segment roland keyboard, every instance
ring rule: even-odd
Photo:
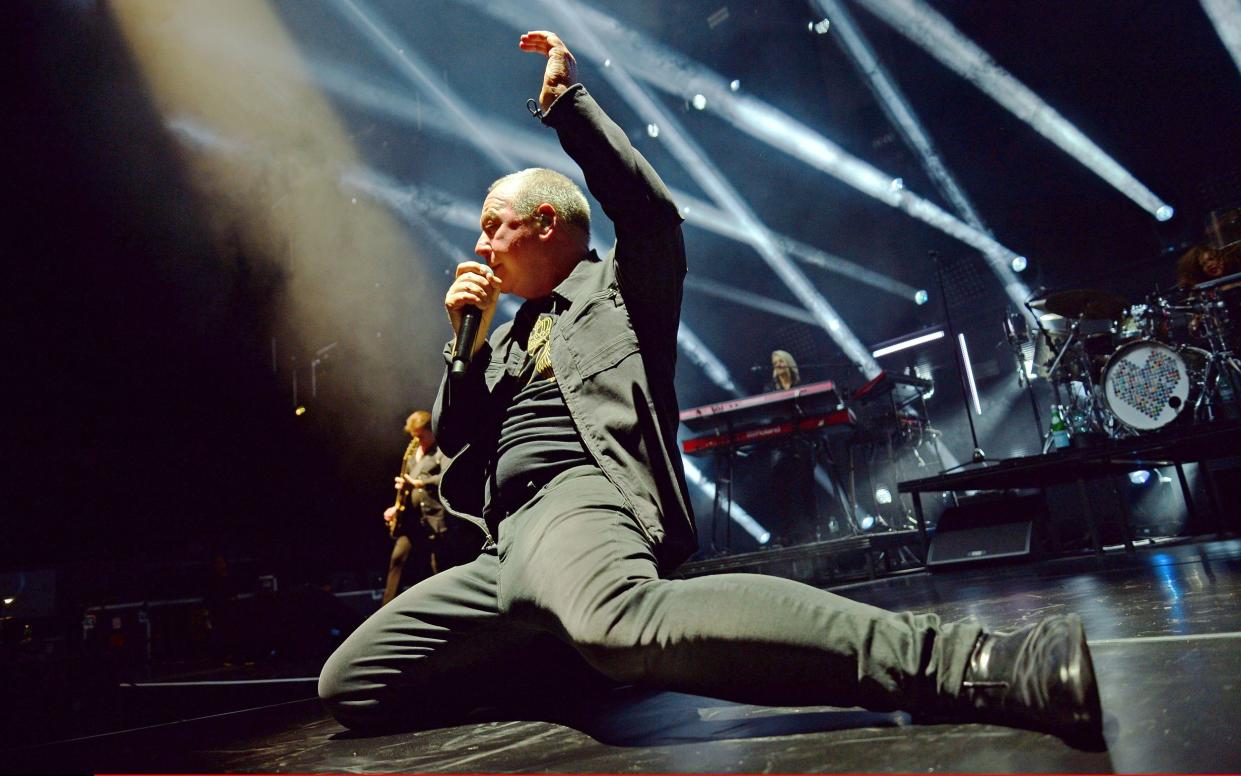
[[[699,431],[734,429],[743,426],[777,423],[786,420],[817,415],[840,409],[841,403],[835,383],[831,380],[796,386],[787,390],[770,392],[698,407],[681,412],[679,418],[690,430]]]
[[[839,409],[824,414],[788,419],[735,431],[730,430],[698,436],[683,441],[682,447],[685,454],[697,455],[712,450],[733,448],[749,444],[770,441],[795,434],[821,431],[834,432],[851,432],[856,428],[857,420],[852,411],[847,409]]]

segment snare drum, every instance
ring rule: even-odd
[[[1191,387],[1190,371],[1183,356],[1173,347],[1152,339],[1141,339],[1121,346],[1108,360],[1103,373],[1104,398],[1107,408],[1125,426],[1138,431],[1149,431],[1162,428],[1177,418],[1188,403]]]

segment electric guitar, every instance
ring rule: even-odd
[[[393,507],[395,511],[393,520],[388,521],[388,530],[390,538],[395,539],[400,532],[403,526],[404,513],[411,502],[410,497],[416,489],[412,481],[406,473],[409,467],[409,461],[415,454],[418,443],[416,439],[407,446],[402,462],[400,477],[402,482],[398,489]]]
[[[404,514],[409,504],[409,497],[415,489],[412,483],[407,476],[402,475],[402,483],[397,493],[394,505],[395,510],[394,519],[388,522],[389,537],[394,539],[400,533],[403,526]]]

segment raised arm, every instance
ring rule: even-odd
[[[534,31],[521,36],[520,48],[548,57],[539,98],[544,123],[556,130],[563,149],[581,167],[588,187],[614,225],[617,237],[616,256],[618,282],[631,311],[631,317],[648,355],[661,346],[673,360],[683,280],[686,271],[685,254],[680,229],[681,218],[666,186],[619,126],[600,107],[577,80],[576,61],[560,37],[545,31]]]
[[[562,40],[552,32],[534,31],[521,36],[520,46],[523,50],[544,54],[547,58],[539,100],[546,124],[557,130],[562,147],[582,169],[589,189],[616,226],[618,238],[627,233],[641,232],[678,225],[681,219],[667,189],[646,160],[632,145],[623,131],[598,105],[577,81],[577,69],[575,59]]]

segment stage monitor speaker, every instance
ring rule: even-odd
[[[1043,496],[1006,494],[986,494],[974,497],[944,511],[930,541],[926,566],[932,569],[960,566],[964,564],[1032,559],[1038,555],[1038,527],[1046,520]]]

